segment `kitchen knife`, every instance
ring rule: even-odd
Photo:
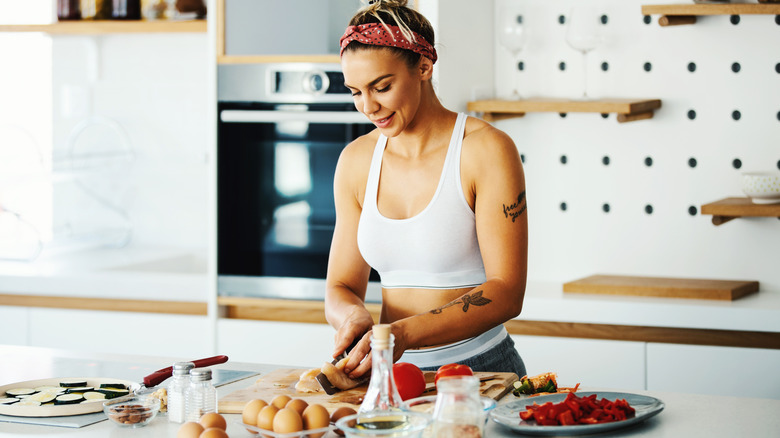
[[[314,378],[319,382],[323,389],[328,395],[332,395],[342,390],[334,386],[322,372],[320,372]],[[331,363],[335,366],[339,361],[348,356],[348,353],[356,346],[360,339],[361,338],[357,338],[343,353],[335,358]]]
[[[172,376],[173,367],[171,366],[159,370],[143,378],[143,387],[150,388],[158,385],[168,378]],[[195,367],[202,367],[224,363],[228,361],[228,357],[224,355],[220,355],[207,358],[193,360]]]

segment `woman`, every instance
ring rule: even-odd
[[[358,11],[341,40],[341,63],[346,86],[353,94],[356,108],[375,124],[376,129],[351,143],[341,153],[333,183],[337,217],[328,267],[325,303],[326,320],[337,329],[334,358],[356,341],[344,370],[355,379],[371,369],[369,332],[375,323],[363,304],[371,266],[379,272],[382,285],[381,323],[390,323],[395,339],[394,358],[428,369],[455,362],[470,365],[474,371],[510,371],[525,376],[525,367],[502,323],[520,314],[525,290],[527,263],[527,222],[524,179],[520,157],[512,139],[486,122],[447,110],[437,98],[430,79],[436,58],[433,28],[423,16],[398,0],[379,0]]]

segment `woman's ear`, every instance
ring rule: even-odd
[[[433,62],[428,58],[422,55],[418,68],[422,81],[426,81],[432,79],[433,67]]]

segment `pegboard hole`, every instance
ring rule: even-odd
[[[690,159],[689,157],[688,163],[689,167],[694,168],[697,166],[697,161],[695,158],[691,157]]]
[[[695,110],[692,109],[687,112],[687,116],[690,120],[694,120],[696,118],[696,114]]]
[[[693,62],[689,62],[687,66],[688,71],[691,72],[695,72],[696,70],[696,64]]]
[[[607,113],[601,113],[601,117],[604,119],[607,119],[609,116],[609,114]]]
[[[567,165],[568,160],[566,155],[561,155],[560,159],[560,163],[565,165],[566,163]]]
[[[777,63],[775,66],[775,71],[778,73],[780,73],[780,63]]]
[[[693,206],[689,206],[688,210],[688,214],[692,216],[696,216],[697,212],[698,212],[697,207],[692,205]]]
[[[517,69],[520,71],[524,71],[524,63],[523,61],[519,61],[517,65]]]
[[[650,72],[652,69],[652,64],[649,62],[645,62],[643,66],[644,71],[646,72]]]
[[[649,215],[651,215],[653,212],[653,206],[649,204],[647,204],[644,208],[645,213]]]
[[[608,62],[604,61],[601,65],[601,70],[605,72],[607,72],[609,68],[609,66]]]
[[[652,20],[652,17],[649,15],[645,15],[644,14],[643,19],[644,24],[648,25],[651,24]]]
[[[738,110],[734,110],[731,116],[733,120],[737,121],[741,119],[741,112]]]
[[[559,113],[559,117],[562,118],[566,118],[567,114],[568,113]]]
[[[564,25],[566,21],[566,19],[564,15],[559,15],[558,18],[558,23],[562,25]]]
[[[520,155],[521,161],[523,163],[525,163],[526,159],[525,160],[525,155],[523,154]]]
[[[732,162],[732,166],[736,169],[740,169],[742,166],[742,162],[739,158],[735,158]]]
[[[560,71],[565,71],[566,69],[566,63],[564,61],[560,61],[558,67]]]
[[[653,159],[649,156],[644,159],[644,163],[647,167],[651,167],[653,164]]]
[[[610,157],[608,156],[604,156],[602,159],[602,163],[604,166],[608,166],[610,163]]]
[[[738,25],[740,22],[740,16],[738,15],[732,15],[731,14],[730,19],[731,24],[736,25]]]
[[[777,164],[777,168],[780,169],[780,160],[778,160]]]
[[[735,63],[732,63],[731,68],[732,72],[737,73],[739,73],[741,69],[741,65],[737,62],[733,62]]]
[[[601,23],[604,25],[608,24],[608,16],[605,14],[603,14],[600,18]]]
[[[608,203],[604,203],[602,206],[602,209],[604,213],[609,213],[611,208],[609,204]]]
[[[561,211],[565,211],[564,212],[567,210],[567,206],[566,202],[561,202],[559,207]]]

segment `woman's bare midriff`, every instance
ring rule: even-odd
[[[380,319],[380,323],[390,323],[408,317],[427,312],[445,305],[457,299],[474,288],[448,289],[427,289],[405,288],[397,288],[393,289],[382,289],[382,309]]]

